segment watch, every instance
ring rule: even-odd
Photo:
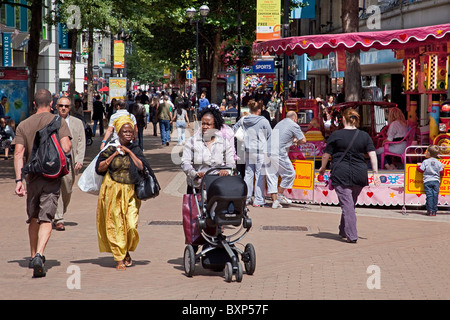
[[[16,179],[15,182],[16,184],[18,182],[22,182],[23,180],[21,177],[20,179]]]

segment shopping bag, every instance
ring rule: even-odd
[[[96,163],[99,155],[97,155],[84,171],[80,177],[78,181],[78,186],[81,191],[92,194],[98,195],[103,181],[104,176],[97,174],[95,170]]]
[[[204,239],[202,238],[200,229],[198,226],[198,210],[194,194],[183,194],[183,205],[182,209],[183,219],[183,226],[185,237],[185,244],[198,245],[202,244]],[[200,197],[198,194],[198,199],[200,202]]]
[[[239,127],[235,134],[235,137],[238,141],[243,142],[245,137],[245,132],[243,128],[241,127],[243,126]]]
[[[185,244],[197,245],[201,245],[207,242],[206,241],[201,234],[201,230],[198,225],[198,211],[197,204],[194,194],[184,194],[183,199],[183,205],[182,209],[183,219],[183,226],[185,237]],[[209,226],[204,230],[206,234],[211,235],[216,235],[216,228]],[[201,197],[200,195],[196,195],[199,202],[200,202]]]
[[[95,169],[97,160],[100,154],[107,148],[112,145],[115,146],[119,145],[118,140],[113,140],[107,144],[97,155],[88,166],[84,171],[80,177],[77,184],[81,191],[92,194],[98,195],[103,181],[104,176],[97,174]]]

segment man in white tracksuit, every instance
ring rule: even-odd
[[[270,163],[265,166],[265,170],[268,188],[268,192],[271,196],[273,201],[272,207],[273,209],[282,208],[282,204],[288,204],[292,202],[283,195],[285,189],[291,189],[295,179],[295,169],[288,155],[290,146],[294,143],[298,145],[306,143],[306,139],[300,127],[297,122],[297,113],[293,111],[289,111],[286,115],[286,118],[279,122],[273,129],[269,144]],[[278,188],[278,179],[279,175],[281,178],[280,186]]]

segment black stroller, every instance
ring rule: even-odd
[[[92,145],[93,141],[93,132],[91,127],[87,124],[85,125],[85,129],[86,145],[88,146]]]
[[[87,146],[88,146],[92,145],[93,141],[93,133],[92,129],[87,123],[85,119],[80,115],[73,115],[82,121],[83,123],[85,134],[85,142]]]
[[[183,224],[187,245],[184,250],[183,265],[187,276],[192,277],[194,273],[195,264],[200,261],[205,269],[211,269],[215,271],[224,271],[226,281],[231,282],[234,273],[237,282],[242,282],[243,268],[238,258],[243,262],[247,274],[251,275],[255,272],[256,262],[255,249],[251,243],[246,244],[243,250],[234,245],[242,239],[252,226],[252,222],[247,213],[246,201],[247,193],[247,187],[241,176],[236,175],[223,177],[209,173],[227,168],[215,168],[206,172],[200,187],[200,195],[194,191],[193,199],[190,205],[190,215],[183,210]],[[234,233],[229,236],[224,234],[225,229]],[[201,250],[197,255],[196,253],[201,245]]]

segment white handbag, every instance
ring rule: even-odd
[[[238,141],[243,142],[244,140],[245,132],[242,126],[240,127],[239,127],[234,136],[235,136],[235,137]]]
[[[84,192],[93,194],[98,195],[103,181],[103,176],[96,173],[95,168],[98,157],[98,154],[84,171],[80,177],[78,181],[78,186],[80,190]]]
[[[104,176],[97,174],[95,170],[96,163],[99,156],[105,149],[111,145],[117,145],[119,144],[114,140],[107,144],[92,161],[84,171],[80,177],[77,184],[81,191],[92,194],[98,195],[104,178]]]

